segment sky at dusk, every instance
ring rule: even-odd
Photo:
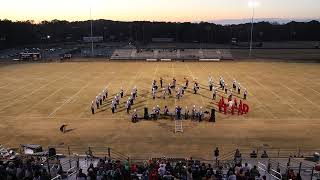
[[[34,20],[37,22],[44,20],[51,20],[56,19],[73,21],[90,19],[90,7],[92,8],[92,19],[105,19],[127,21],[140,20],[157,21],[177,21],[181,22],[192,21],[211,21],[229,19],[247,19],[251,17],[252,11],[248,5],[248,0],[0,0],[0,19],[19,20]],[[255,18],[282,18],[295,20],[296,19],[320,19],[320,0],[257,0],[259,5],[255,8]]]

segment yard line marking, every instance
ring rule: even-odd
[[[261,105],[266,108],[270,108],[264,104],[257,98],[256,98],[254,94],[253,94],[249,89],[248,94],[252,96],[249,97],[252,97]],[[274,119],[278,118],[270,111],[265,111],[263,112],[268,112],[268,114],[270,114]],[[230,72],[226,72],[226,73],[232,80],[233,77],[228,73]],[[242,84],[241,85],[245,87],[243,81],[241,82]],[[236,78],[235,78],[233,79],[238,79]]]
[[[305,88],[306,87],[310,89],[315,92],[319,97],[320,93],[320,92],[308,86],[302,86]],[[299,84],[301,83],[296,80],[292,78],[292,79],[289,80],[292,81],[299,85],[301,85]]]
[[[279,83],[277,80],[277,84],[278,84],[283,87],[289,90],[295,94],[302,97],[307,101],[313,105],[320,109],[320,106],[317,104],[313,102],[312,101],[301,94],[297,92],[291,88],[287,86],[282,83]],[[269,79],[270,79],[269,76],[263,75],[266,77]]]
[[[44,102],[54,95],[56,94],[64,88],[66,87],[62,87],[58,89],[45,98],[35,104],[34,104],[26,110],[28,110],[28,111],[32,109],[38,105]]]
[[[25,88],[26,87],[35,83],[36,82],[32,82],[30,83],[29,83],[21,87],[7,93],[4,95],[9,95],[15,92]]]
[[[289,80],[294,82],[299,85],[301,85],[301,83],[294,78],[289,78]],[[318,94],[316,95],[320,95],[320,92],[308,86],[306,86],[308,88],[315,92],[316,93]],[[306,77],[304,76],[308,73],[304,72],[303,71],[303,76],[301,77]],[[276,67],[278,66],[274,66],[274,68],[279,68],[277,69],[281,70],[283,69]],[[282,75],[281,77],[283,79],[284,79]],[[305,87],[305,86],[303,86],[304,89]],[[296,73],[294,72],[293,72],[294,74]],[[309,80],[311,79],[306,79]],[[288,72],[287,70],[286,72]],[[313,80],[312,82],[314,82]]]
[[[155,77],[158,70],[159,65],[157,62],[157,65],[152,78],[153,78],[152,81],[152,83],[154,79],[155,81]],[[147,101],[147,108],[149,105],[149,101]],[[152,95],[152,91],[150,95],[151,97]],[[152,97],[151,98],[152,100]]]
[[[188,70],[190,75],[191,75],[194,80],[195,80],[195,78],[191,70],[190,69],[188,64],[185,64],[185,66],[186,66]],[[203,106],[204,107],[205,107],[205,103],[203,98],[201,94],[199,93]]]
[[[52,112],[50,113],[48,117],[50,117],[54,114],[66,104],[68,103],[75,97],[84,89],[89,86],[90,82],[90,80],[88,83],[81,88],[73,95],[65,101],[64,102],[63,104],[62,104],[58,107]]]
[[[175,78],[174,64],[174,62],[172,62],[172,68],[173,78]],[[177,104],[177,99],[178,98],[174,97],[174,109],[176,108]],[[177,84],[176,83],[176,85],[177,85]],[[176,111],[174,111],[174,112],[175,112]]]
[[[68,75],[68,74],[62,77],[63,78],[58,78],[38,88],[34,90],[30,93],[20,98],[16,99],[12,102],[8,104],[8,105],[1,108],[0,111],[1,111],[10,106],[18,102],[19,102],[25,98],[28,97],[38,91],[51,84],[59,80],[64,78],[64,77]]]
[[[277,84],[279,84],[283,87],[284,87],[291,91],[297,95],[302,97],[307,101],[311,103],[313,105],[319,108],[320,110],[320,106],[317,104],[313,102],[301,94],[295,91],[289,87],[280,83]]]
[[[16,99],[12,102],[5,106],[0,109],[0,113],[1,112],[6,108],[9,107],[14,104],[21,101],[22,100],[27,97],[28,97],[38,91],[44,88],[57,81],[61,79],[63,79],[74,72],[74,71],[70,72],[65,74],[65,75],[54,80],[49,82],[46,84],[34,90],[30,93],[18,99]]]
[[[280,99],[284,99],[282,98],[277,94],[269,88],[265,86],[258,81],[257,80],[257,79],[252,76],[250,76],[248,77],[254,80],[254,81],[262,87],[270,92],[280,100]],[[295,108],[292,104],[286,101],[285,101],[287,105],[291,107],[293,109],[297,111],[295,112],[297,112],[305,117],[305,116],[300,110]]]
[[[7,87],[8,85],[9,87],[9,82],[8,84],[1,86],[0,89],[3,88]]]

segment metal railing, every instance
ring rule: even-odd
[[[281,173],[280,173],[273,169],[272,168],[268,169],[266,165],[260,162],[258,162],[258,166],[257,167],[263,171],[271,177],[275,179],[280,180],[282,179],[282,177]]]

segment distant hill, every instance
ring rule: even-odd
[[[292,21],[301,22],[308,22],[313,20],[320,21],[320,18],[310,19],[292,19],[274,18],[258,18],[253,20],[255,21],[253,22],[268,22],[273,23],[284,24],[288,23]],[[231,19],[213,20],[209,21],[209,22],[217,24],[225,25],[236,24],[240,24],[249,23],[251,22],[251,18],[246,18],[248,19]]]

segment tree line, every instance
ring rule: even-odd
[[[171,38],[176,42],[222,43],[230,43],[232,38],[236,38],[238,41],[249,42],[251,23],[232,25],[221,25],[205,22],[196,23],[152,22],[144,21],[124,22],[105,20],[93,20],[93,36],[103,36],[105,42],[122,42],[126,41],[144,43],[152,42],[152,38]],[[48,21],[43,21],[40,23],[35,23],[32,21],[21,21],[15,22],[8,20],[0,20],[0,48],[14,47],[28,44],[45,43],[80,42],[84,36],[90,36],[90,21],[78,21],[72,22],[56,20]],[[292,22],[286,24],[282,24],[266,22],[260,22],[254,24],[253,38],[255,42],[276,41],[320,41],[320,22],[316,21],[304,22]]]

